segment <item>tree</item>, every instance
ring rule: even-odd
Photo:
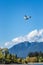
[[[29,55],[27,58],[26,56],[26,61],[25,59],[26,63],[30,62],[29,58],[30,60]]]
[[[22,62],[22,58],[18,58],[17,61],[20,65]]]

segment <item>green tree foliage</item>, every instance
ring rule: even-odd
[[[16,56],[18,55],[10,54],[8,49],[6,48],[1,49],[0,47],[0,63],[12,64],[10,63],[14,64],[12,63],[17,64],[25,64],[29,63],[33,62],[31,63],[36,62],[43,62],[43,52],[30,52],[26,58],[20,58]]]
[[[4,58],[3,57],[3,55],[1,51],[0,52],[0,59]]]

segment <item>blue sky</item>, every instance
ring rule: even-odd
[[[9,41],[14,38],[28,34],[29,32],[35,29],[43,29],[43,0],[0,0],[0,47],[5,45],[3,44],[7,41]],[[26,21],[24,20],[24,16],[25,14],[33,16],[32,17],[30,20]]]

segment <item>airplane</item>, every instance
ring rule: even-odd
[[[30,16],[25,15],[24,18],[26,20],[30,19],[32,17]]]

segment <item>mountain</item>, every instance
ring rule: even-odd
[[[39,52],[42,51],[43,53],[43,42],[31,42],[31,43],[27,41],[23,41],[25,42],[17,43],[19,44],[15,45],[9,49],[9,52],[12,54],[14,54],[18,56],[19,57],[23,57],[23,58],[27,57],[30,52],[35,52],[35,51]]]

